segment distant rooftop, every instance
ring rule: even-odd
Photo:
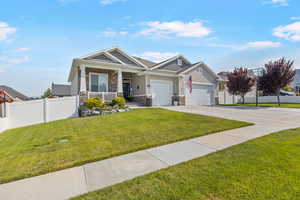
[[[25,101],[25,100],[29,100],[31,99],[27,96],[23,94],[12,88],[5,85],[0,85],[0,91],[4,91],[10,95],[11,97],[19,99]]]

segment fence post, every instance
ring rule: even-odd
[[[45,124],[48,120],[48,115],[47,117],[48,112],[47,114],[48,110],[48,104],[47,106],[48,102],[47,98],[46,98],[44,99],[43,100],[43,104],[44,110],[43,108],[44,114],[44,122]]]
[[[77,95],[75,96],[76,100],[76,112],[77,118],[79,115],[79,109],[80,103],[80,99],[79,95]]]

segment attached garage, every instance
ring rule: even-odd
[[[186,92],[186,105],[213,105],[214,91],[213,85],[194,84],[193,82],[192,87],[192,91],[189,90],[191,89],[187,87]]]
[[[172,81],[164,80],[158,80],[152,79],[150,80],[152,99],[152,105],[155,106],[163,106],[172,105],[173,86],[173,82]]]

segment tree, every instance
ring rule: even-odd
[[[294,79],[296,72],[297,71],[293,70],[293,66],[294,62],[290,60],[286,60],[285,58],[282,58],[276,61],[270,61],[270,62],[266,64],[261,77],[259,77],[258,86],[259,90],[261,90],[265,96],[274,95],[278,96],[277,97],[278,104],[280,107],[280,90],[290,84]]]
[[[229,93],[230,93],[234,96],[235,95],[241,95],[243,100],[243,104],[245,103],[244,96],[245,98],[245,94],[249,92],[254,85],[255,83],[255,79],[249,75],[248,70],[245,68],[241,68],[235,68],[235,70],[227,75],[228,76],[228,80],[227,85]]]
[[[42,98],[47,98],[51,96],[52,96],[52,92],[50,88],[49,88],[43,93]]]

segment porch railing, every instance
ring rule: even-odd
[[[88,98],[96,98],[96,97],[100,98],[105,102],[110,102],[114,99],[113,98],[117,97],[117,92],[88,92],[87,94]]]

